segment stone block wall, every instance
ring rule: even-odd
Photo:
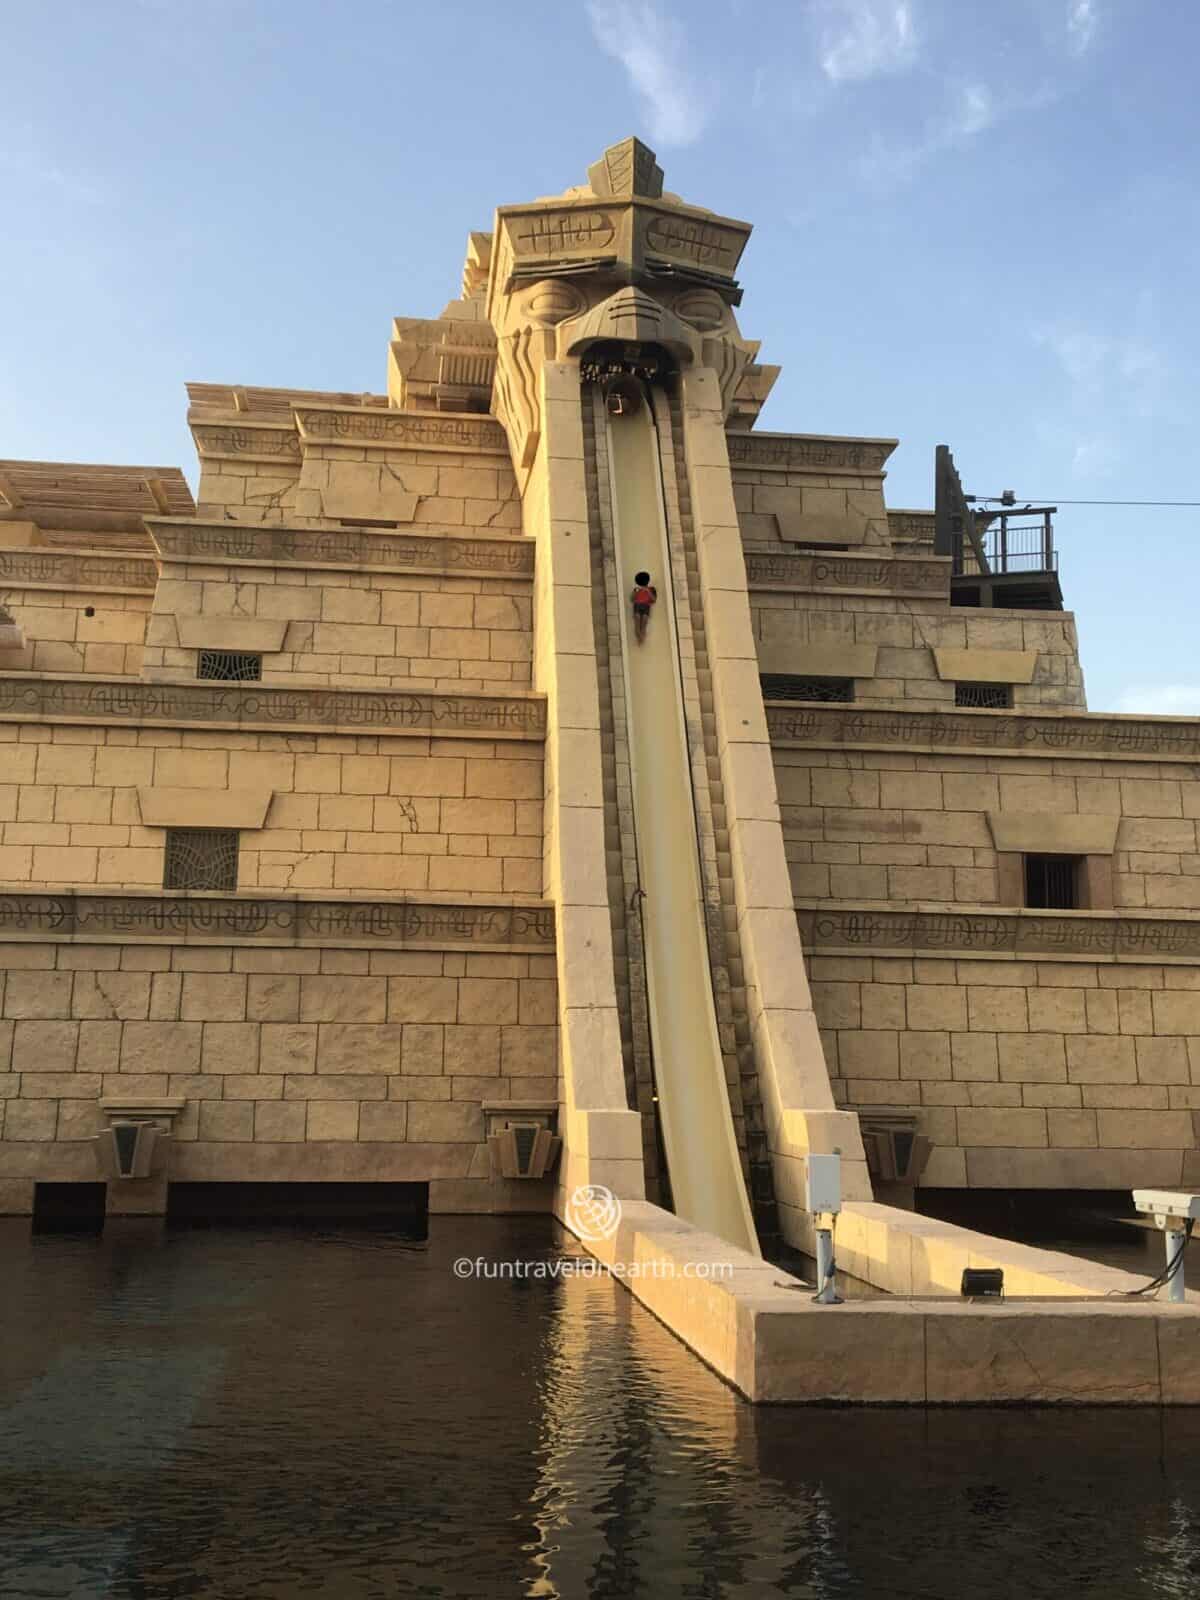
[[[180,643],[181,620],[195,633],[199,621],[213,622],[215,647],[221,626],[233,622],[285,622],[280,648],[263,654],[262,681],[346,687],[413,687],[450,690],[529,684],[532,653],[531,585],[528,580],[439,577],[377,572],[364,574],[318,568],[275,568],[165,563],[147,635],[146,676],[188,681],[196,677],[197,648]]]
[[[1200,767],[1183,764],[1063,759],[775,748],[774,756],[793,891],[798,900],[911,901],[982,905],[1018,903],[1003,896],[998,857],[987,814],[1005,811],[1060,820],[1074,815],[1119,817],[1112,863],[1113,906],[1118,909],[1200,910]]]
[[[241,833],[238,888],[255,889],[541,895],[543,753],[540,742],[344,735],[240,733],[220,728],[171,730],[126,726],[89,727],[0,723],[0,881],[10,885],[163,888],[165,829],[143,826],[138,789],[210,792],[217,803],[228,791],[270,791],[265,827]]]
[[[367,448],[351,444],[323,445],[309,442],[302,460],[269,463],[202,456],[197,508],[199,516],[243,522],[278,522],[293,526],[327,526],[347,519],[445,529],[456,532],[517,531],[521,525],[521,508],[511,467],[501,447],[490,453]]]
[[[926,1186],[1126,1189],[1136,1184],[1200,1185],[1200,967],[1057,961],[1000,961],[889,957],[812,956],[809,963],[814,1008],[820,1022],[836,1099],[863,1114],[893,1111],[912,1114],[935,1148],[922,1180]]]
[[[0,672],[80,673],[135,676],[141,671],[143,643],[151,595],[0,586],[0,607],[6,608],[25,637],[23,646],[13,649],[0,647]]]
[[[188,1103],[176,1122],[172,1176],[178,1180],[433,1179],[430,1202],[453,1208],[491,1208],[499,1191],[490,1183],[481,1101],[556,1098],[557,1011],[554,957],[531,955],[305,949],[8,943],[0,947],[0,1203],[27,1210],[28,1180],[95,1180],[91,1138],[100,1128],[99,1098],[184,1097]]]
[[[955,682],[940,678],[934,650],[1037,652],[1032,683],[1013,683],[1013,709],[1087,709],[1074,615],[1070,612],[973,610],[925,601],[918,602],[853,595],[794,593],[757,588],[751,591],[751,607],[762,670],[805,672],[804,653],[816,649],[828,654],[835,674],[838,651],[874,650],[874,675],[855,678],[855,703],[864,707],[899,705],[916,710],[951,709],[955,703]]]

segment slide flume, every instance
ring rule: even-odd
[[[756,1255],[760,1253],[736,1143],[715,1016],[704,919],[695,810],[688,758],[670,564],[662,496],[657,432],[648,397],[636,413],[609,417],[608,435],[616,556],[623,601],[623,635],[632,780],[651,1031],[659,1110],[676,1213],[694,1225]],[[649,570],[659,593],[643,643],[637,643],[628,596],[637,570]]]

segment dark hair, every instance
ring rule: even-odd
[[[650,574],[644,571],[640,571],[634,574],[634,582],[640,585],[648,585],[650,582]]]

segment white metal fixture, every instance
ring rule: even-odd
[[[1200,1216],[1200,1192],[1146,1189],[1133,1191],[1133,1201],[1136,1209],[1151,1216],[1156,1227],[1164,1232],[1166,1262],[1162,1278],[1168,1301],[1184,1302],[1186,1295],[1183,1261],[1184,1251],[1196,1221]]]

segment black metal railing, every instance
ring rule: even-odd
[[[990,572],[994,574],[1057,572],[1057,554],[1054,545],[1051,511],[1047,510],[1039,513],[1028,511],[989,517],[979,534]],[[964,535],[956,536],[953,569],[956,575],[977,573],[981,569],[970,540]]]

